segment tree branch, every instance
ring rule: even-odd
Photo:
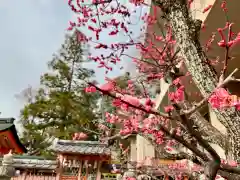
[[[236,68],[225,80],[221,81],[219,81],[219,83],[215,89],[210,93],[202,100],[198,103],[196,104],[191,108],[187,110],[185,110],[182,112],[186,115],[190,115],[203,106],[213,94],[215,91],[215,90],[223,87],[231,81],[235,80],[234,79],[233,75],[238,71],[238,68]]]
[[[195,131],[192,126],[193,122],[191,122],[191,119],[187,119],[186,115],[182,115],[180,116],[182,120],[186,125],[189,131],[197,140],[200,145],[210,153],[213,159],[210,161],[208,161],[207,166],[205,168],[205,173],[209,179],[213,179],[216,177],[219,167],[220,169],[220,164],[221,162],[220,157],[215,150],[211,147],[209,143],[202,138],[199,132]]]
[[[192,119],[192,120],[194,124],[197,128],[198,131],[200,132],[204,139],[210,142],[217,144],[224,149],[226,148],[226,142],[225,144],[226,138],[219,130],[218,130],[213,126],[212,126],[210,122],[209,122],[203,117],[199,111],[195,111],[195,112],[191,114],[188,118]],[[178,104],[181,108],[182,109],[189,109],[193,106],[189,103],[190,102],[184,101]]]
[[[164,113],[159,112],[152,110],[147,110],[142,106],[136,106],[124,100],[122,100],[122,99],[107,91],[105,91],[95,85],[96,84],[91,83],[87,83],[91,86],[95,87],[96,89],[97,90],[103,93],[104,94],[109,96],[113,98],[113,99],[117,99],[121,101],[123,103],[129,106],[130,107],[140,110],[146,113],[155,115],[164,117],[165,118],[171,119],[172,118],[168,115]]]

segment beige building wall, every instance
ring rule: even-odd
[[[202,13],[204,9],[210,5],[213,5],[214,4],[216,0],[194,0],[192,4],[191,5],[191,11],[194,18],[202,20],[204,22],[208,15],[210,11],[205,12],[207,13]]]
[[[131,162],[135,162],[138,161],[137,156],[138,152],[137,147],[137,142],[136,144],[137,138],[133,137],[130,137],[130,148],[131,146],[130,151],[130,160]],[[129,163],[128,168],[130,168],[133,166],[130,164]]]
[[[147,157],[151,157],[149,158],[155,157],[155,150],[152,144],[147,140],[143,137],[139,135],[138,134],[136,138],[137,154],[137,161],[140,162],[144,161]]]

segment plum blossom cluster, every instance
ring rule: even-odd
[[[85,90],[85,92],[89,93],[93,93],[96,92],[96,88],[92,86],[88,87],[86,87]]]
[[[106,113],[106,122],[114,124],[120,123],[122,124],[122,128],[120,130],[120,134],[123,136],[135,133],[140,133],[138,132],[148,135],[152,135],[156,142],[156,143],[161,144],[164,142],[164,134],[163,132],[156,129],[157,125],[161,123],[167,127],[168,123],[167,119],[159,117],[154,116],[146,118],[144,118],[145,113],[144,112],[137,109],[126,107],[126,105],[124,102],[127,102],[137,107],[140,106],[139,101],[138,102],[135,98],[133,99],[129,98],[131,99],[126,98],[123,103],[120,99],[118,104],[116,105],[115,100],[112,105],[119,106],[123,114],[127,112],[131,112],[130,113],[127,118],[121,118],[121,115],[116,115],[108,113]],[[154,104],[149,102],[149,100],[146,101],[147,106]],[[121,114],[121,112],[118,113]]]
[[[169,92],[168,97],[169,95],[169,100],[175,103],[178,103],[183,101],[184,99],[184,86],[180,86],[175,92]]]
[[[177,78],[173,81],[172,86],[177,88],[176,89],[176,90],[172,92],[169,92],[168,95],[168,99],[169,99],[171,103],[176,104],[180,103],[180,102],[184,101],[185,97],[185,89],[183,85],[181,83],[181,79],[179,78]],[[170,103],[169,105],[164,107],[165,112],[169,113],[170,112],[174,110],[174,108]]]
[[[137,114],[131,115],[126,119],[122,119],[118,116],[108,113],[106,113],[106,121],[109,123],[120,123],[122,124],[122,128],[120,129],[120,133],[123,137],[124,136],[136,133],[142,133],[146,135],[152,135],[152,136],[157,144],[163,144],[164,142],[164,138],[165,134],[161,131],[156,129],[157,125],[160,123],[165,124],[166,127],[168,125],[168,121],[155,117],[154,117],[143,119],[143,114],[141,114],[135,115]],[[169,145],[173,145],[175,143],[169,143]]]
[[[78,133],[74,133],[72,139],[75,140],[86,140],[88,138],[87,134],[83,133],[84,132],[80,132]]]
[[[187,160],[183,160],[179,161],[173,164],[168,165],[169,168],[172,169],[176,169],[180,170],[181,169],[187,171],[185,170],[189,170],[189,161]],[[196,164],[194,164],[191,166],[191,170],[194,172],[196,172],[203,171],[203,167],[200,166]]]
[[[235,95],[233,95],[229,94],[227,90],[223,88],[219,88],[217,89],[216,89],[212,96],[208,100],[212,107],[214,108],[221,109],[225,108],[236,107],[237,110],[240,110],[240,98]]]
[[[237,167],[238,165],[239,164],[235,161],[231,160],[226,161],[228,160],[221,159],[221,162],[222,164],[226,164],[233,167]]]
[[[168,162],[170,163],[163,164],[159,164],[159,160],[155,158],[147,157],[145,157],[145,159],[141,161],[138,161],[136,165],[136,169],[142,169],[144,172],[144,167],[148,166],[153,167],[151,168],[155,170],[160,174],[164,175],[171,174],[175,174],[175,179],[177,179],[182,180],[185,175],[189,173],[197,172],[198,173],[203,172],[204,168],[194,163],[190,164],[188,160],[179,160],[174,163]]]

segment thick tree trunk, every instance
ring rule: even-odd
[[[188,70],[191,74],[194,81],[198,87],[203,96],[207,96],[211,92],[214,90],[218,82],[217,75],[206,62],[207,58],[201,47],[199,40],[196,35],[199,32],[196,32],[196,27],[193,20],[189,14],[186,0],[163,0],[160,4],[164,13],[166,17],[169,21],[173,30],[177,43],[180,48],[180,51],[183,57]],[[235,160],[240,161],[240,136],[239,132],[240,128],[240,116],[238,112],[233,109],[226,110],[216,111],[215,112],[219,120],[228,130],[231,139],[228,141],[235,142],[230,144],[228,151],[232,153]]]

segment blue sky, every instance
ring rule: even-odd
[[[18,119],[20,110],[23,105],[23,102],[16,98],[16,95],[29,86],[37,87],[39,84],[39,76],[48,70],[46,64],[51,58],[53,53],[58,50],[64,39],[69,20],[75,18],[68,7],[66,0],[36,0],[6,1],[0,0],[0,22],[1,26],[0,41],[1,64],[0,69],[0,112],[2,112],[1,117],[13,117]],[[97,75],[103,79],[104,73],[98,70]],[[103,36],[103,40],[110,39],[106,32]],[[116,72],[109,75],[115,76],[122,72],[117,70]],[[131,49],[129,53],[134,56],[137,52]],[[139,31],[139,27],[136,23],[134,32]],[[131,68],[127,68],[128,71],[133,69]],[[122,40],[122,36],[118,38]]]

